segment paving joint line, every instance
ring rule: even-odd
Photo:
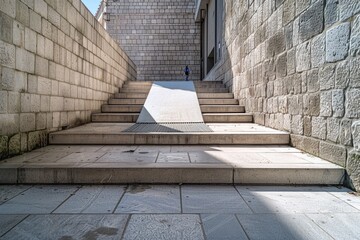
[[[49,213],[52,214],[60,207],[68,200],[73,196],[82,188],[83,188],[83,185],[79,185],[81,186],[79,187],[72,193],[63,201],[53,210]]]
[[[125,186],[124,189],[123,193],[120,197],[112,212],[111,213],[111,214],[115,214],[115,212],[123,198],[127,191],[129,187],[129,184]]]

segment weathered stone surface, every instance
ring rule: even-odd
[[[323,139],[323,141],[326,137],[326,120],[324,118],[320,117],[313,117],[312,120],[312,136],[316,138]]]
[[[355,121],[352,126],[352,134],[354,147],[356,151],[360,151],[360,121]]]
[[[47,145],[47,136],[46,131],[38,131],[34,132],[30,132],[28,135],[28,150],[30,151],[36,148],[43,147]]]
[[[340,137],[340,144],[347,146],[353,145],[352,144],[352,132],[351,128],[352,124],[352,121],[348,119],[343,119],[341,122],[340,130],[340,134],[339,139]]]
[[[337,88],[341,88],[343,89],[347,87],[349,83],[350,79],[349,61],[343,61],[339,63],[338,62],[336,70],[335,87]]]
[[[295,17],[295,1],[285,1],[283,5],[283,16],[282,21],[283,19],[283,24],[284,26],[291,22]]]
[[[299,28],[299,37],[301,42],[306,41],[313,37],[314,36],[322,32],[324,27],[324,19],[323,21],[324,16],[323,12],[324,6],[324,1],[322,0],[318,0],[318,1],[312,4],[305,12],[300,15]],[[309,0],[306,2],[310,2]],[[299,2],[298,0],[297,3]]]
[[[2,40],[6,42],[11,44],[12,43],[13,35],[13,22],[11,18],[7,15],[4,13],[0,11],[0,23],[1,21],[0,28],[0,40]]]
[[[292,115],[291,128],[291,132],[295,134],[298,134],[303,135],[304,133],[304,128],[303,119],[302,115],[294,115],[293,117]]]
[[[325,34],[321,34],[321,35],[314,37],[311,41],[311,63],[312,67],[317,67],[322,66],[325,62],[325,53],[326,39]]]
[[[360,87],[360,57],[358,57],[353,59],[352,59],[350,63],[350,86],[353,87]]]
[[[360,89],[351,89],[346,92],[346,100],[347,98],[346,105],[346,112],[345,116],[351,118],[359,118],[360,116]]]
[[[28,28],[25,28],[25,40],[26,38],[25,45],[25,49],[31,52],[36,53],[37,46],[36,45],[37,41],[36,40],[36,32]]]
[[[360,2],[357,0],[339,0],[339,5],[338,7],[340,11],[339,12],[339,20],[342,21],[347,19],[356,14],[360,12]]]
[[[35,2],[34,9],[37,13],[41,15],[42,17],[47,18],[47,5],[44,0],[36,0]]]
[[[19,1],[17,1],[16,6],[16,20],[25,26],[29,26],[29,19],[30,21],[29,14],[29,8],[23,3]]]
[[[328,90],[334,88],[335,84],[335,65],[333,64],[331,65],[327,65],[324,67],[320,68],[319,72],[319,76],[320,90]]]
[[[20,134],[17,134],[15,135],[10,138],[9,145],[9,153],[10,157],[12,155],[16,155],[20,153],[21,151],[21,147]]]
[[[9,92],[8,95],[8,113],[12,113],[11,114],[15,113],[19,113],[20,111],[20,93],[16,92]]]
[[[314,93],[310,94],[306,94],[303,98],[304,102],[303,107],[304,105],[304,114],[306,115],[315,116],[319,116],[320,112],[320,93]]]
[[[21,71],[30,73],[34,73],[35,67],[35,55],[32,53],[25,50],[21,48],[16,48],[16,69]]]
[[[311,137],[312,133],[312,126],[311,117],[307,116],[306,116],[302,119],[304,119],[304,135],[310,137]]]
[[[0,114],[0,135],[12,135],[18,132],[19,130],[19,114]]]
[[[332,103],[333,117],[343,117],[345,112],[344,104],[345,100],[344,98],[344,94],[343,90],[339,89],[340,90],[333,90],[332,93]]]
[[[315,92],[319,91],[320,87],[318,72],[318,69],[314,69],[307,72],[307,88],[308,92],[312,93]]]
[[[15,18],[16,9],[15,2],[16,1],[10,0],[1,0],[0,5],[0,11],[4,12],[5,13],[10,16],[10,17]]]
[[[291,145],[297,148],[314,155],[318,156],[319,154],[319,140],[309,137],[302,136],[298,135],[291,134]]]
[[[307,70],[309,70],[311,65],[310,48],[310,42],[305,42],[297,47],[296,50],[296,60],[297,58],[296,65],[296,70],[297,72],[301,72]]]
[[[8,137],[6,136],[1,136],[0,134],[0,159],[2,159],[8,156]]]
[[[303,100],[302,96],[301,96],[293,95],[295,96],[290,96],[288,99],[288,110],[290,114],[302,114],[303,104]]]
[[[337,143],[339,138],[340,132],[340,119],[334,118],[328,118],[327,121],[327,130],[328,128],[327,135],[327,140],[329,140],[335,143]]]
[[[338,20],[338,8],[339,0],[327,0],[326,3],[324,14],[325,20],[325,25],[330,25],[334,23]]]
[[[354,56],[360,54],[360,15],[358,16],[357,16],[353,23],[351,31],[350,44],[350,55]]]
[[[0,113],[7,113],[8,109],[8,92],[6,91],[0,91]]]
[[[344,147],[340,145],[332,144],[327,142],[321,141],[320,144],[320,157],[325,159],[329,161],[339,165],[345,167],[347,154],[347,149]]]
[[[350,29],[350,23],[343,23],[341,24],[336,26],[330,29],[326,32],[326,61],[329,62],[335,62],[344,59],[348,54],[349,45]]]
[[[320,99],[320,116],[326,117],[331,116],[332,116],[332,92],[330,91],[324,91],[326,92],[321,92]]]
[[[15,73],[14,69],[10,69],[10,68],[3,67],[2,70],[2,72],[0,80],[0,90],[6,90],[11,91],[15,89],[15,84],[14,77]]]
[[[0,40],[0,65],[5,66],[3,67],[15,68],[15,46],[4,42]]]
[[[311,1],[312,0],[299,0],[294,2],[296,2],[296,15],[298,15],[303,11],[310,5]]]
[[[360,191],[360,152],[354,150],[349,153],[349,156],[347,160],[347,164],[346,168],[350,178],[352,186],[358,191]]]
[[[277,55],[285,50],[286,46],[285,39],[285,35],[283,31],[280,31],[268,40],[266,44],[267,48],[266,51],[266,55],[269,59],[270,58]]]
[[[35,129],[35,114],[31,113],[21,113],[20,116],[20,130],[21,132],[25,132],[34,131]]]
[[[276,76],[279,77],[277,78],[286,76],[287,72],[287,54],[286,52],[278,56],[276,63]]]

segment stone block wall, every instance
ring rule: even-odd
[[[349,175],[349,183],[360,191],[360,159],[359,155],[360,111],[360,1],[352,0],[224,0],[225,8],[224,38],[225,46],[222,60],[206,78],[210,80],[221,79],[230,87],[241,104],[246,105],[246,111],[254,114],[256,123],[291,132],[292,144],[296,147],[345,167]]]
[[[0,0],[0,148],[0,159],[9,156],[32,150],[47,143],[47,133],[88,122],[93,111],[98,111],[103,103],[122,86],[124,80],[136,80],[136,66],[79,0]]]
[[[200,76],[200,24],[195,22],[194,18],[195,6],[194,0],[182,0],[180,1],[168,0],[146,1],[140,0],[107,0],[106,11],[111,21],[106,22],[107,30],[113,38],[117,40],[120,45],[135,63],[137,67],[138,80],[175,80],[184,79],[183,72],[185,65],[189,65],[192,71],[191,79],[195,80],[199,80]]]

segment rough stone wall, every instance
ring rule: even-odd
[[[0,159],[9,156],[25,152],[46,144],[48,132],[77,125],[89,121],[91,112],[99,110],[101,105],[127,80],[136,80],[136,68],[129,58],[111,38],[81,2],[80,0],[0,0],[0,146]]]
[[[291,132],[291,143],[296,147],[345,167],[355,188],[360,190],[360,145],[359,140],[360,122],[360,0],[251,0],[225,0],[225,24],[224,41],[226,45],[221,63],[209,74],[208,79],[221,79],[230,86],[241,104],[245,104],[247,112],[254,113],[256,123]]]
[[[113,38],[117,40],[120,45],[134,62],[137,66],[138,80],[175,80],[184,79],[183,72],[185,65],[189,65],[192,71],[191,79],[195,80],[199,80],[200,72],[200,27],[199,23],[195,23],[194,17],[195,5],[194,0],[183,0],[179,1],[169,0],[145,1],[141,0],[108,0],[107,4],[106,11],[110,16],[110,21],[106,22],[107,30]]]

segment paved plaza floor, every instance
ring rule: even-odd
[[[360,197],[343,187],[323,186],[255,186],[233,185],[0,185],[0,239],[148,239],[258,239],[360,239]]]

